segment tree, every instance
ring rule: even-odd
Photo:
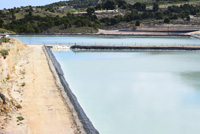
[[[112,10],[116,8],[116,2],[113,0],[109,0],[105,3],[103,8],[110,10]]]
[[[30,10],[29,12],[29,16],[32,17],[33,15],[32,11]]]
[[[138,27],[134,26],[133,25],[132,30],[136,30],[137,28]]]
[[[35,33],[41,33],[41,31],[39,27],[35,27],[34,30],[35,28]]]
[[[94,14],[95,10],[95,8],[93,7],[89,7],[87,10],[87,14],[90,16]]]
[[[138,10],[134,9],[131,11],[131,12],[133,16],[139,15],[138,14]]]
[[[116,1],[118,5],[118,7],[122,7],[128,3],[124,0],[116,0]]]
[[[65,30],[66,29],[70,27],[72,25],[69,23],[65,22],[64,25]]]
[[[145,11],[146,9],[146,4],[144,3],[136,2],[133,6],[133,8],[138,10],[139,11]]]
[[[178,17],[175,13],[172,17],[172,19],[176,20],[177,18],[178,20]]]
[[[87,19],[81,19],[80,18],[76,19],[76,21],[74,23],[75,26],[78,27],[82,27],[87,26],[85,27],[90,26],[91,26],[91,24],[89,20]]]
[[[155,18],[159,20],[159,19],[163,19],[163,15],[162,12],[156,12],[155,14]]]
[[[158,3],[153,3],[153,10],[154,12],[158,11],[159,7]]]
[[[168,9],[170,12],[179,13],[183,10],[179,7],[177,6],[169,6]]]
[[[35,30],[32,25],[28,24],[26,26],[26,30],[23,31],[26,33],[34,33],[35,31]]]
[[[110,21],[110,25],[114,25],[118,23],[117,19],[113,18],[111,18]]]
[[[140,21],[138,19],[135,23],[135,26],[140,26]]]
[[[29,6],[29,10],[28,11],[29,17],[32,17],[33,15],[33,11],[32,6]]]
[[[165,18],[164,21],[164,23],[169,23],[170,21],[170,19],[169,18]]]
[[[133,20],[133,15],[130,13],[126,13],[124,17],[124,20],[128,22],[129,22]]]
[[[0,28],[2,28],[4,23],[4,20],[0,18]]]
[[[149,16],[148,12],[144,12],[145,13],[142,13],[141,17],[143,18],[141,19],[145,19],[149,18]]]
[[[93,21],[97,20],[98,19],[96,15],[92,15],[91,17],[90,15],[90,20]]]
[[[64,22],[65,20],[64,25],[65,30],[66,29],[70,27],[71,27],[71,23],[69,19],[67,18],[65,18]]]
[[[95,9],[97,10],[101,10],[103,6],[101,3],[100,3],[96,5]]]
[[[186,18],[187,21],[190,21],[190,17],[189,14]]]

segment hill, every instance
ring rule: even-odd
[[[62,1],[50,4],[45,6],[46,7],[54,7],[52,8],[66,6],[76,8],[74,9],[83,8],[87,8],[92,6],[96,6],[100,1],[101,3],[101,0],[71,0],[67,1]]]
[[[67,1],[63,1],[57,2],[43,6],[46,7],[51,7],[51,8],[66,6],[76,9],[83,8],[87,8],[92,6],[96,6],[99,3],[105,2],[108,0],[71,0]],[[152,3],[157,2],[161,5],[173,4],[191,2],[200,1],[198,0],[125,0],[127,3],[132,4],[137,3],[135,2],[140,2],[145,3],[151,5]]]
[[[102,29],[131,30],[149,28],[158,28],[160,29],[168,27],[174,27],[174,29],[185,27],[191,29],[200,28],[200,23],[199,19],[200,15],[200,2],[191,2],[175,4],[167,4],[163,5],[162,2],[167,2],[167,0],[152,3],[148,1],[150,3],[142,2],[137,2],[133,4],[128,3],[124,0],[109,0],[105,1],[82,0],[84,1],[76,0],[72,1],[65,1],[59,2],[44,6],[32,7],[32,6],[9,9],[0,10],[0,28],[6,29],[14,32],[20,34],[61,34],[84,33],[92,33],[97,32],[100,27]],[[89,2],[95,2],[90,5],[97,5],[87,7]],[[181,2],[180,0],[175,1]]]

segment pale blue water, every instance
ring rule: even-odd
[[[61,51],[53,51],[57,59],[60,63],[63,69],[66,78],[72,90],[77,97],[84,110],[94,125],[101,134],[200,134],[200,60],[200,51],[145,51],[117,52],[113,51],[109,52],[97,52],[87,51],[83,52]]]
[[[101,134],[200,134],[200,82],[200,51],[135,51],[127,52],[123,51],[119,52],[113,51],[107,52],[109,51],[100,52],[96,51],[81,51],[77,52],[67,51],[53,51],[53,52],[61,65],[65,74],[66,79],[87,115],[100,133]],[[191,38],[173,37],[129,37],[97,36],[11,36],[19,38],[23,42],[27,44],[75,44],[92,45],[96,44],[115,45],[195,45],[200,45],[200,40]]]
[[[184,46],[193,45],[200,45],[200,40],[188,37],[141,37],[121,36],[107,36],[109,35],[101,36],[54,36],[56,35],[48,36],[41,36],[43,35],[37,36],[23,36],[19,35],[21,36],[9,36],[12,38],[16,38],[20,39],[23,43],[28,44],[74,44],[76,43],[78,45],[96,45],[94,44],[103,45],[168,45],[170,46],[175,45],[180,46],[186,45]]]

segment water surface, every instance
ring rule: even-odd
[[[200,51],[146,51],[118,52],[112,51],[108,52],[88,51],[83,52],[61,51],[53,51],[56,57],[61,64],[67,80],[72,90],[77,97],[84,110],[94,125],[101,134],[200,134],[200,83]]]
[[[87,115],[100,133],[101,134],[200,134],[200,129],[199,124],[200,116],[200,51],[119,51],[75,51],[53,51],[56,57],[61,64],[67,81]],[[153,37],[105,36],[10,36],[18,39],[27,44],[66,44],[93,45],[97,44],[112,45],[196,45],[200,45],[200,40],[183,37]]]
[[[100,36],[59,36],[54,35],[50,36],[51,35],[45,36],[41,36],[43,35],[37,36],[21,36],[23,35],[18,36],[14,35],[16,36],[9,36],[12,38],[16,38],[20,39],[23,43],[28,44],[68,44],[87,45],[97,45],[95,44],[102,45],[156,45],[183,46],[183,45],[187,46],[191,45],[195,46],[200,45],[200,40],[194,38],[186,37],[145,37],[125,36],[110,36],[106,35]]]

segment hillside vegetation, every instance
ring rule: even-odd
[[[14,32],[12,31],[1,28],[0,29],[0,34],[14,34]]]
[[[51,7],[55,8],[56,7],[67,6],[75,8],[75,9],[80,8],[86,8],[91,6],[95,6],[99,3],[97,2],[102,2],[98,0],[70,0],[68,1],[62,1],[50,4],[45,6],[46,7]]]
[[[58,7],[67,6],[75,8],[75,9],[80,8],[87,8],[92,6],[96,6],[99,3],[106,2],[106,0],[70,0],[68,1],[63,1],[57,2],[50,4],[49,4],[44,7],[54,7],[52,8]],[[125,0],[127,3],[132,4],[137,3],[135,2],[140,2],[148,4],[153,4],[151,3],[157,2],[161,5],[166,4],[181,3],[189,2],[200,1],[198,0]]]
[[[55,3],[48,5],[40,7],[30,7],[32,6],[9,9],[0,10],[0,28],[6,29],[12,31],[16,33],[25,34],[31,34],[35,33],[37,34],[44,33],[42,34],[63,33],[92,33],[97,32],[99,28],[104,29],[113,29],[130,30],[134,30],[140,27],[150,27],[167,26],[171,25],[181,27],[179,26],[198,27],[200,24],[199,18],[200,14],[200,3],[173,5],[168,5],[170,6],[159,8],[161,7],[160,3],[165,2],[169,2],[166,0],[155,2],[150,3],[151,7],[146,3],[137,2],[133,4],[131,4],[124,0],[118,0],[96,1],[96,3],[92,0],[85,0],[88,2],[85,2],[78,0],[74,0],[72,1],[66,1]],[[91,4],[96,6],[88,7],[87,3],[91,1],[95,3]],[[181,1],[179,0],[174,0],[170,2],[172,2]],[[88,8],[81,8],[84,7],[85,6]]]

